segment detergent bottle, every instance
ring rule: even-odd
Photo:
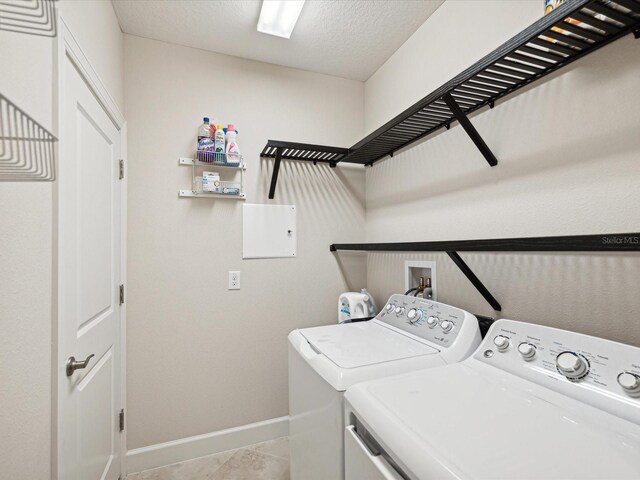
[[[236,139],[237,133],[233,124],[229,124],[227,128],[226,137],[226,159],[228,163],[236,164],[240,164],[240,151]]]
[[[222,125],[218,125],[216,131],[215,130],[214,145],[215,151],[216,161],[222,163],[224,162],[225,146],[225,136],[224,131]]]
[[[367,294],[356,292],[345,292],[339,296],[338,305],[338,323],[348,323],[355,320],[361,320],[369,317],[369,297]]]
[[[204,117],[203,120],[203,124],[199,127],[197,139],[199,144],[202,139],[209,138],[211,137],[211,132],[210,121],[209,117]]]

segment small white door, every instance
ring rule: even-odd
[[[121,246],[120,225],[120,182],[119,177],[120,133],[69,58],[65,57],[61,64],[62,76],[58,197],[59,201],[58,240],[58,300],[58,478],[62,480],[116,480],[121,473],[119,417],[122,387],[119,295]],[[66,363],[71,356],[82,362],[91,355],[88,365],[72,372],[66,372]]]

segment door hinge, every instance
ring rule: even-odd
[[[125,289],[124,284],[121,284],[119,287],[119,301],[120,305],[124,304],[125,300]]]
[[[121,409],[120,413],[119,414],[119,430],[120,432],[124,431],[125,425],[125,414],[124,409]]]
[[[125,160],[121,159],[119,161],[119,179],[123,179],[124,177],[124,161]]]

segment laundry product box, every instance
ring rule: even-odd
[[[204,171],[202,175],[202,188],[203,192],[208,193],[221,193],[221,186],[220,177],[219,173],[215,172],[208,172]]]

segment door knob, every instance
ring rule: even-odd
[[[84,361],[76,361],[74,356],[69,357],[66,363],[66,375],[71,376],[75,370],[79,369],[83,369],[87,367],[91,358],[94,357],[94,354],[90,354]]]

